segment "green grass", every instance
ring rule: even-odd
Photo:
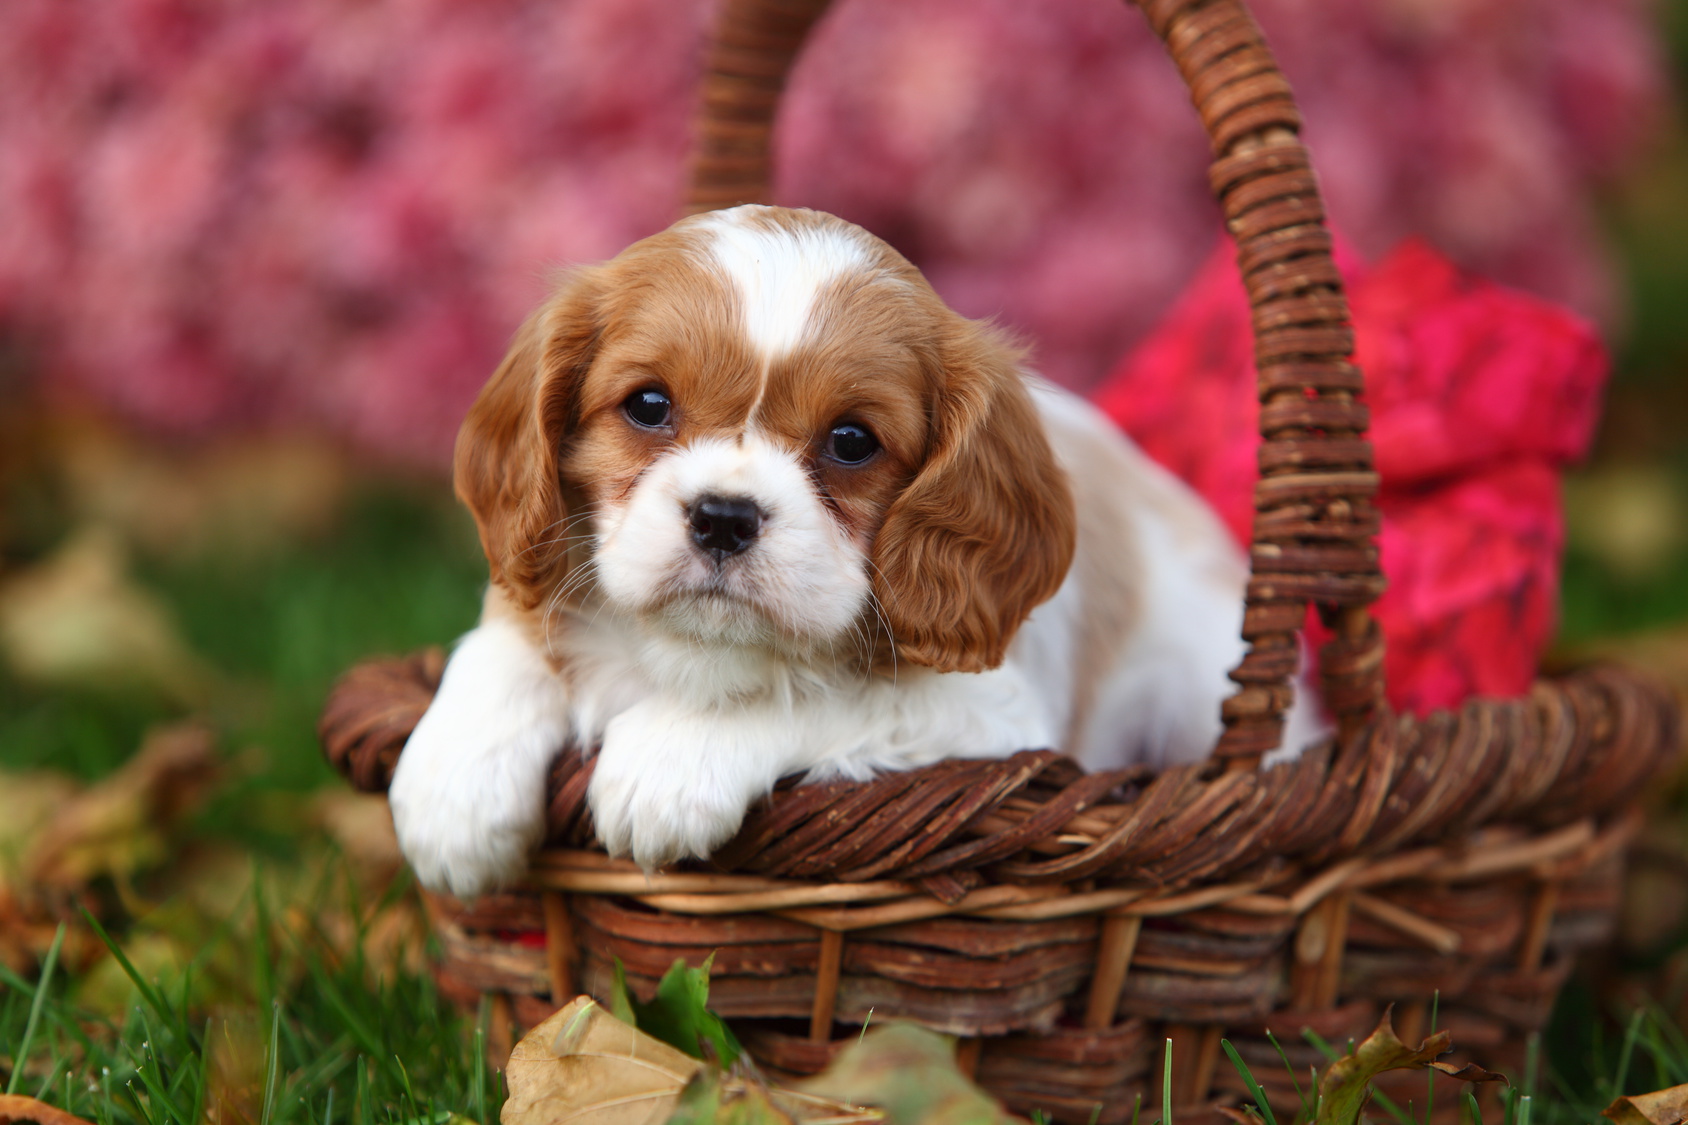
[[[318,935],[277,925],[256,900],[210,948],[171,981],[145,977],[112,945],[132,987],[132,1002],[120,1012],[83,1011],[70,997],[66,982],[46,969],[32,982],[0,966],[0,1049],[10,1049],[0,1064],[10,1091],[39,1098],[102,1125],[202,1125],[211,1104],[220,1105],[220,1120],[248,1120],[263,1125],[381,1125],[445,1121],[454,1114],[490,1123],[502,1101],[501,1087],[486,1065],[485,1028],[457,1014],[437,995],[427,974],[380,975],[365,956],[363,932],[345,949],[336,949]]]
[[[79,998],[88,984],[59,973],[43,989],[0,966],[0,1081],[103,1125],[200,1125],[207,1099],[238,1085],[234,1070],[258,1085],[239,1092],[231,1112],[261,1125],[436,1122],[456,1113],[484,1122],[495,1120],[502,1086],[484,1067],[483,1032],[439,997],[429,975],[372,963],[365,950],[367,928],[394,900],[367,903],[351,885],[294,890],[313,911],[332,902],[359,924],[349,946],[277,919],[291,903],[265,904],[254,895],[236,915],[210,923],[168,903],[152,918],[118,933],[119,948],[152,949],[164,929],[201,951],[184,970],[153,981],[140,969],[128,989],[133,1001],[117,1010],[83,1010]],[[188,644],[219,676],[206,706],[235,768],[189,830],[189,846],[246,850],[294,876],[252,884],[299,886],[302,856],[315,842],[300,811],[307,793],[333,780],[313,735],[316,717],[332,678],[363,656],[449,642],[473,624],[486,574],[471,523],[442,487],[375,484],[358,491],[331,536],[286,545],[262,556],[141,558],[136,578],[167,601]],[[107,774],[132,754],[149,725],[184,716],[180,707],[133,692],[32,687],[0,674],[0,771],[51,767],[91,780]],[[28,1040],[28,1058],[13,1060]]]
[[[188,645],[220,675],[209,705],[214,720],[231,745],[262,747],[265,785],[304,790],[330,780],[316,744],[313,724],[332,678],[361,658],[449,642],[474,624],[486,572],[471,522],[442,486],[397,486],[368,486],[354,496],[334,533],[319,540],[295,542],[265,554],[139,559],[136,577],[166,600]],[[0,769],[52,766],[92,779],[109,772],[132,752],[146,726],[180,713],[155,698],[94,690],[38,689],[0,675]]]

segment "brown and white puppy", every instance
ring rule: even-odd
[[[1020,354],[992,329],[951,312],[903,257],[864,230],[822,213],[750,206],[688,218],[603,265],[576,272],[526,324],[464,423],[456,451],[456,490],[475,516],[492,575],[480,625],[457,645],[436,698],[404,749],[389,795],[401,845],[425,885],[469,897],[518,877],[541,834],[547,762],[567,742],[598,749],[589,800],[602,843],[648,868],[708,853],[735,833],[748,807],[785,774],[858,778],[942,760],[1057,746],[1091,767],[1195,760],[1212,744],[1238,640],[1245,563],[1212,512],[1083,402],[1022,373]]]

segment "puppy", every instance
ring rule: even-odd
[[[1246,563],[1210,509],[1083,402],[1024,373],[1020,353],[995,330],[951,312],[908,261],[868,232],[823,213],[750,205],[685,219],[605,264],[576,272],[526,323],[464,422],[456,447],[455,487],[477,524],[492,576],[480,623],[454,650],[436,697],[404,749],[389,792],[399,842],[424,885],[468,898],[518,879],[542,834],[547,764],[566,743],[598,749],[588,799],[602,844],[648,869],[712,852],[783,774],[864,779],[878,771],[1055,746],[1092,768],[1195,760],[1210,750],[1236,660]],[[1310,734],[1304,707],[1291,739]]]

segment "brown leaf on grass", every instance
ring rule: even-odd
[[[384,888],[401,870],[404,863],[385,796],[364,794],[337,787],[323,790],[312,798],[308,812],[308,819],[332,840],[344,856],[361,885],[371,888]]]
[[[661,1125],[675,1109],[682,1090],[704,1064],[621,1021],[588,997],[580,997],[530,1031],[515,1047],[506,1070],[509,1093],[501,1114],[502,1125],[561,1125],[566,1122],[588,1125]]]
[[[85,418],[60,417],[52,421],[44,452],[63,485],[67,506],[79,520],[115,528],[129,542],[156,554],[182,556],[213,550],[250,556],[327,530],[343,508],[350,478],[345,456],[320,439],[303,434],[250,434],[198,446],[167,445]]]
[[[24,854],[37,835],[59,809],[83,788],[82,783],[67,775],[45,770],[16,773],[0,771],[0,888],[15,885]]]
[[[1603,1116],[1620,1125],[1678,1125],[1688,1119],[1688,1085],[1680,1085],[1649,1093],[1618,1098],[1602,1112]]]
[[[1670,470],[1662,465],[1622,464],[1572,474],[1566,482],[1565,497],[1569,535],[1573,546],[1589,553],[1624,580],[1642,581],[1662,575],[1682,547],[1688,503]]]
[[[71,798],[57,809],[24,853],[22,878],[33,891],[72,892],[84,887],[97,876],[110,876],[122,886],[137,873],[169,858],[169,830],[203,801],[219,771],[211,730],[191,721],[153,729],[135,755],[116,772]]]
[[[93,526],[79,533],[45,561],[8,579],[0,588],[0,658],[22,679],[51,684],[99,687],[123,686],[159,692],[177,702],[192,706],[202,701],[213,676],[187,647],[162,601],[129,578],[127,555],[120,537],[108,529]]]
[[[797,1090],[854,1104],[864,1104],[881,1108],[889,1125],[1003,1125],[1019,1121],[963,1074],[957,1066],[952,1040],[910,1024],[893,1023],[876,1028],[840,1052],[825,1072],[795,1085]]]
[[[1410,1048],[1399,1040],[1392,1027],[1392,1004],[1383,1014],[1374,1032],[1355,1048],[1353,1053],[1332,1063],[1320,1083],[1320,1105],[1315,1125],[1353,1125],[1372,1093],[1371,1083],[1381,1073],[1401,1069],[1432,1069],[1460,1080],[1470,1082],[1505,1081],[1504,1077],[1472,1064],[1459,1067],[1434,1061],[1452,1048],[1451,1035],[1445,1030],[1434,1033],[1415,1048]]]
[[[91,1125],[87,1121],[33,1098],[20,1095],[0,1094],[0,1125],[25,1125],[32,1122],[38,1125]]]
[[[822,1096],[767,1084],[741,1066],[725,1073],[635,1028],[583,995],[529,1032],[514,1048],[505,1072],[509,1093],[501,1115],[502,1125],[661,1125],[665,1122],[722,1125],[802,1125],[809,1122],[833,1125],[866,1125],[885,1120],[885,1115]]]

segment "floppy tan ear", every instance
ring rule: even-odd
[[[458,433],[454,458],[455,491],[474,516],[493,582],[505,588],[519,606],[532,609],[545,601],[563,580],[567,567],[568,512],[559,471],[560,448],[572,424],[577,386],[590,362],[599,332],[597,273],[585,271],[574,276],[520,327],[510,350],[481,391]]]
[[[1042,425],[1018,369],[1018,355],[990,329],[956,318],[959,323],[938,346],[933,414],[934,436],[924,465],[892,505],[873,546],[874,588],[902,659],[943,671],[981,671],[999,666],[1017,629],[1033,608],[1056,593],[1073,559],[1077,519],[1068,480],[1054,459]]]

